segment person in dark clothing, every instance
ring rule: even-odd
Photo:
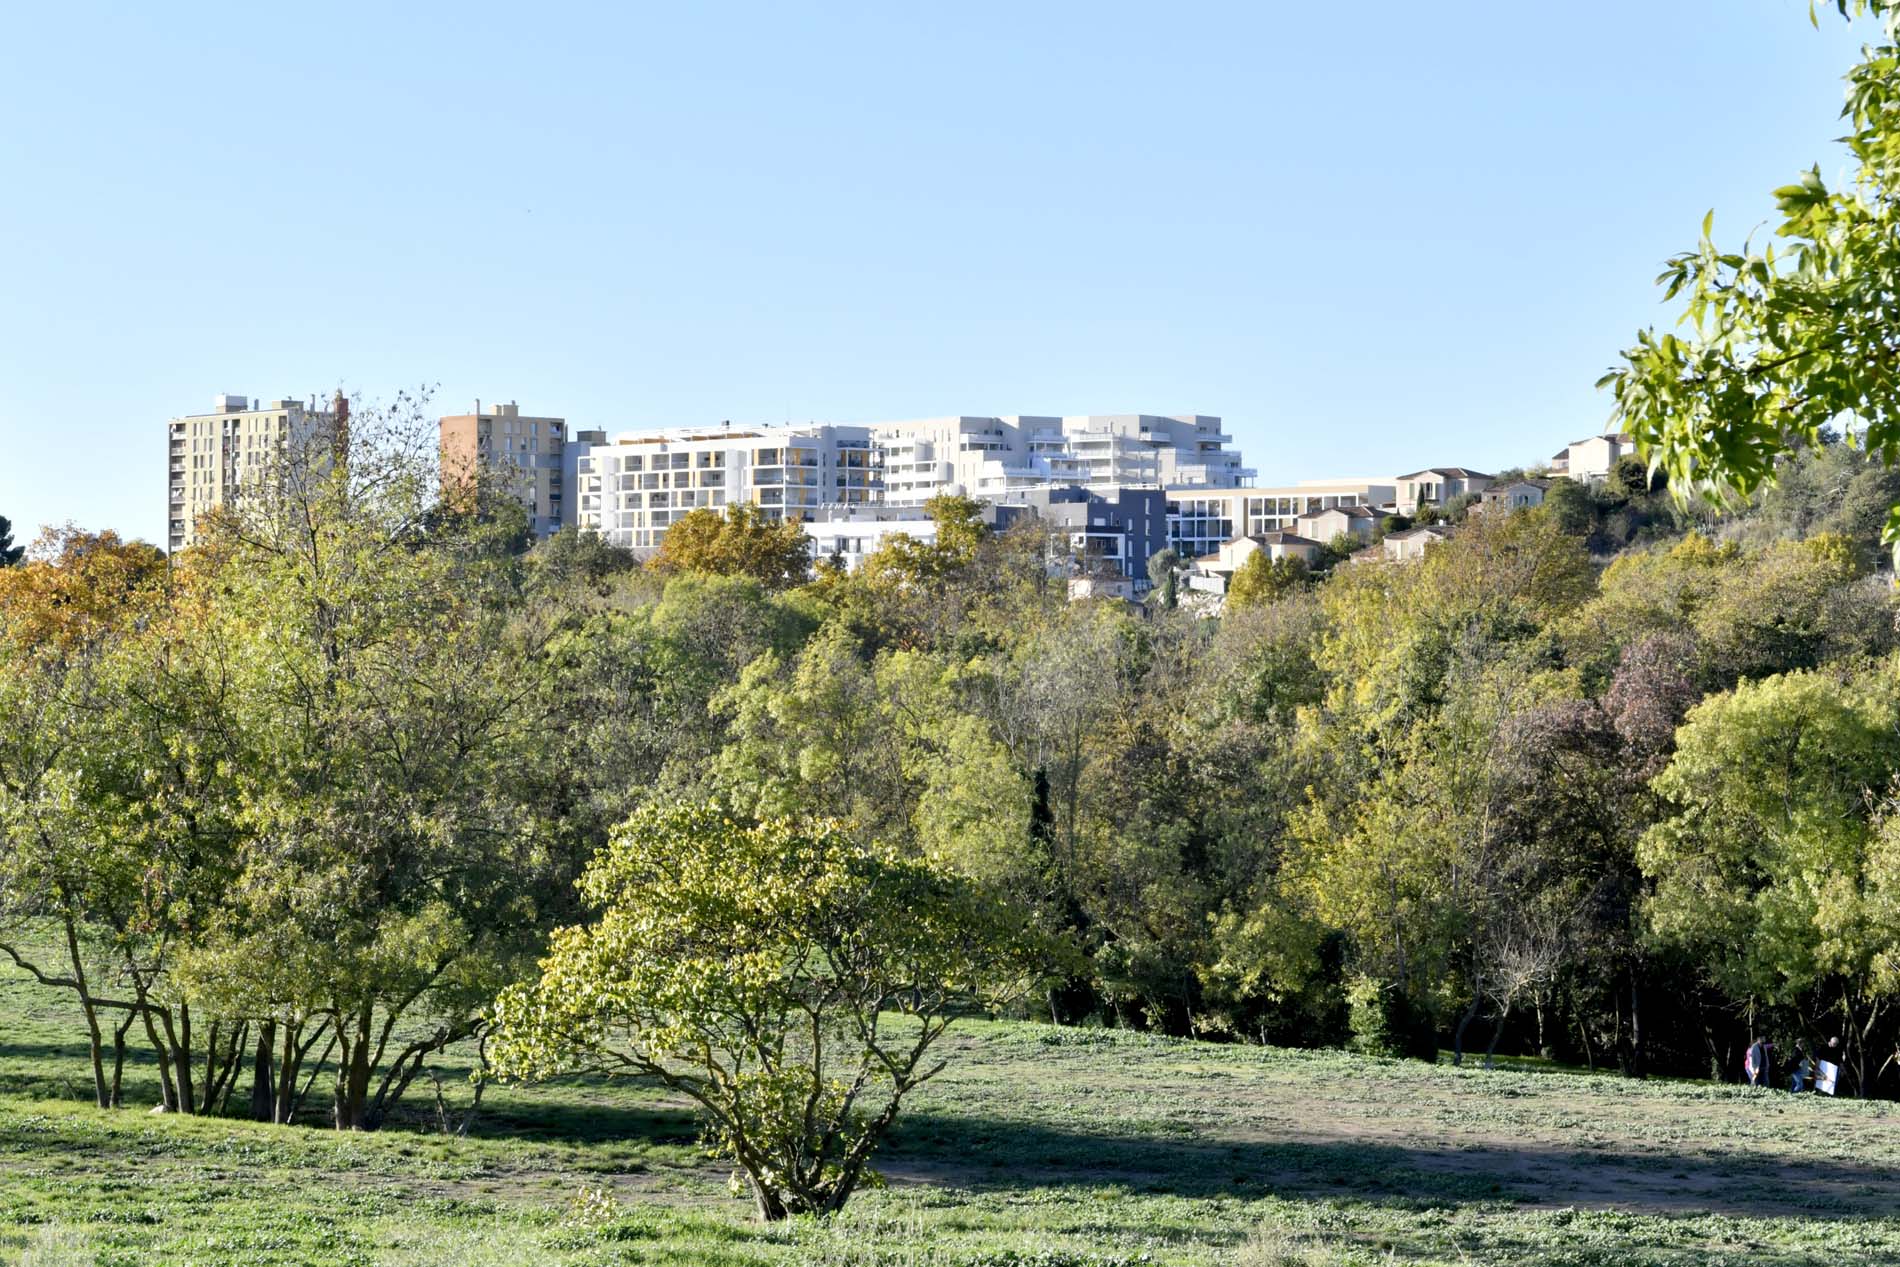
[[[1769,1085],[1769,1063],[1772,1053],[1772,1043],[1758,1038],[1748,1047],[1744,1060],[1744,1069],[1748,1085],[1756,1087],[1765,1087]]]

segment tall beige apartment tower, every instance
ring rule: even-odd
[[[486,413],[476,400],[474,413],[441,417],[439,425],[442,480],[445,492],[467,482],[483,467],[496,474],[528,511],[530,535],[541,539],[555,534],[565,522],[573,522],[565,511],[562,462],[566,443],[566,422],[562,418],[521,415],[517,403],[498,404]]]
[[[213,412],[176,418],[168,422],[168,545],[172,553],[195,544],[198,517],[218,507],[234,503],[248,489],[279,473],[284,456],[302,449],[318,431],[346,414],[347,404],[335,404],[332,411],[320,411],[300,400],[249,401],[245,396],[226,394],[215,397]]]

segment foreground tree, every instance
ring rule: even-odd
[[[43,985],[72,991],[86,1026],[95,1099],[100,1108],[117,1105],[127,1036],[136,1021],[150,1019],[146,950],[165,941],[167,917],[185,906],[170,889],[171,863],[143,826],[167,800],[162,787],[200,755],[173,717],[167,750],[136,752],[146,697],[131,691],[124,665],[138,656],[131,645],[158,641],[152,627],[167,607],[165,563],[158,551],[142,543],[124,543],[114,533],[88,534],[70,526],[44,532],[29,563],[0,570],[0,758],[0,952]],[[146,1029],[162,1063],[170,1061],[177,1046]],[[112,1073],[107,1075],[104,1032],[113,1035]],[[42,939],[55,929],[60,964]],[[167,1107],[179,1108],[169,1076],[165,1082]]]
[[[904,1096],[945,1067],[932,1051],[961,1005],[999,1003],[1024,989],[1036,963],[1035,944],[1017,918],[971,883],[937,866],[859,844],[832,823],[778,819],[747,826],[708,806],[649,806],[623,825],[580,883],[599,920],[557,932],[539,981],[508,989],[495,1004],[494,1068],[502,1077],[539,1078],[577,1070],[652,1077],[698,1103],[713,1147],[736,1162],[762,1219],[837,1211],[865,1177],[869,1160],[895,1119]]]
[[[1799,449],[1819,446],[1845,414],[1858,443],[1891,465],[1900,454],[1900,334],[1893,299],[1900,257],[1900,5],[1893,0],[1833,0],[1842,16],[1875,15],[1885,36],[1848,75],[1846,143],[1857,167],[1848,188],[1829,189],[1817,166],[1775,194],[1782,219],[1773,232],[1787,244],[1724,250],[1713,241],[1711,212],[1697,246],[1671,259],[1659,280],[1669,299],[1687,295],[1683,334],[1642,331],[1617,368],[1600,381],[1615,391],[1617,419],[1678,495],[1720,501],[1773,481],[1782,458]],[[1890,508],[1883,537],[1900,551],[1900,506]]]
[[[176,964],[180,989],[201,1006],[257,1027],[254,1081],[275,1084],[272,1117],[286,1121],[297,1107],[297,1072],[314,1046],[318,1067],[334,1051],[333,1121],[339,1130],[377,1128],[437,1051],[477,1031],[487,1002],[540,944],[542,901],[562,880],[542,807],[527,803],[550,696],[541,689],[550,621],[524,609],[520,568],[508,549],[513,523],[436,503],[428,423],[417,402],[401,400],[389,411],[357,411],[345,463],[316,454],[291,466],[276,485],[209,524],[205,543],[179,565],[212,595],[194,633],[175,652],[207,666],[197,681],[230,714],[240,838],[229,853],[237,874],[215,919],[198,919]]]

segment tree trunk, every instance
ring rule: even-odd
[[[127,1044],[127,1036],[131,1026],[138,1017],[139,1013],[135,1011],[128,1011],[124,1019],[114,1032],[114,1058],[111,1078],[109,1107],[117,1109],[122,1105],[121,1095],[123,1070]]]
[[[273,1093],[274,1081],[274,1050],[276,1022],[270,1018],[261,1022],[254,1054],[252,1084],[250,1096],[250,1115],[253,1121],[268,1122],[273,1121],[275,1102]]]
[[[1482,994],[1474,990],[1473,997],[1455,1029],[1454,1036],[1454,1066],[1461,1066],[1462,1062],[1464,1038],[1470,1024],[1475,1020],[1482,1003]]]
[[[1508,1005],[1500,1009],[1485,1055],[1484,1067],[1488,1070],[1495,1068],[1495,1052],[1507,1021],[1510,1009]]]
[[[1570,1001],[1570,1009],[1577,1024],[1580,1039],[1586,1059],[1587,1068],[1591,1073],[1595,1070],[1594,1048],[1590,1038],[1587,1018],[1573,988],[1566,991]]]
[[[272,1109],[272,1121],[278,1124],[289,1124],[297,1086],[297,1080],[302,1054],[298,1045],[301,1022],[287,1021],[285,1025],[283,1055],[278,1071],[277,1087]]]
[[[111,1107],[111,1093],[107,1083],[104,1066],[102,1033],[96,1007],[89,989],[76,931],[76,924],[69,908],[63,917],[65,935],[73,976],[89,1034],[89,1050],[93,1075],[96,1107],[104,1108]]]
[[[771,1223],[782,1221],[788,1217],[788,1210],[781,1196],[775,1191],[768,1187],[748,1169],[746,1172],[748,1184],[753,1194],[757,1211],[762,1222]]]
[[[191,1035],[188,1005],[180,1004],[175,1018],[171,1008],[157,1008],[164,1031],[164,1040],[168,1046],[168,1056],[176,1089],[175,1111],[187,1114],[196,1114],[198,1107],[190,1058]]]
[[[209,1116],[217,1098],[220,1069],[219,1060],[219,1045],[221,1022],[214,1018],[208,1028],[203,1077],[198,1085],[202,1090],[201,1112]]]
[[[1631,974],[1630,997],[1632,1077],[1642,1078],[1646,1076],[1645,1060],[1641,1022],[1641,992],[1636,977],[1636,971],[1632,969]]]
[[[214,1021],[210,1028],[205,1059],[206,1071],[202,1089],[200,1112],[205,1115],[222,1115],[228,1105],[229,1095],[237,1080],[238,1069],[249,1035],[249,1022],[241,1019],[225,1039],[222,1050],[219,1045],[220,1022]]]
[[[330,1037],[324,1051],[318,1058],[304,1082],[301,1091],[297,1091],[289,1104],[284,1120],[290,1122],[301,1108],[321,1070],[323,1063],[329,1059],[331,1053],[338,1044],[338,1029],[334,1026],[330,1026]],[[313,1036],[300,1053],[300,1060],[314,1042],[323,1033],[320,1028],[318,1035]]]
[[[372,1046],[373,1004],[365,1004],[354,1020],[354,1034],[344,1036],[342,1061],[339,1067],[335,1102],[334,1123],[336,1129],[358,1131],[365,1129],[365,1110],[369,1087]]]
[[[166,1112],[181,1112],[176,1086],[174,1082],[170,1052],[167,1046],[158,1033],[152,1021],[152,1009],[148,1006],[141,1006],[139,1013],[143,1020],[148,1039],[156,1053],[161,1079],[161,1105]],[[141,1003],[143,1003],[143,994],[141,990]]]
[[[239,1079],[239,1070],[249,1035],[249,1020],[240,1021],[230,1039],[224,1060],[217,1106],[215,1111],[218,1116],[227,1116],[230,1097]],[[212,1111],[207,1103],[207,1112]]]

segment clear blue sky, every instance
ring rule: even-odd
[[[1719,230],[1741,232],[1771,212],[1768,192],[1814,160],[1838,174],[1840,80],[1866,30],[1808,26],[1803,0],[1597,0],[1589,4],[706,4],[94,4],[5,5],[0,20],[0,510],[20,528],[63,519],[163,540],[163,422],[227,391],[270,397],[436,384],[442,413],[500,399],[607,429],[717,421],[863,420],[957,413],[1203,412],[1224,415],[1264,482],[1458,463],[1487,468],[1537,459],[1601,424],[1608,405],[1591,385],[1638,325],[1663,317],[1651,279],[1714,206]]]

